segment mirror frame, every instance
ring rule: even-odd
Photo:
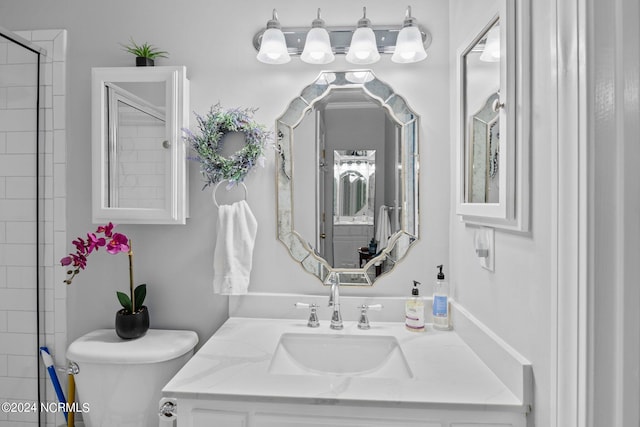
[[[188,181],[186,155],[186,144],[182,137],[182,128],[188,128],[188,104],[189,88],[185,66],[163,66],[161,67],[109,67],[92,69],[92,219],[94,223],[103,223],[111,221],[123,224],[185,224],[188,216]],[[165,196],[165,206],[160,209],[106,207],[107,196],[106,192],[108,175],[108,151],[109,143],[107,135],[106,89],[107,83],[121,83],[124,82],[142,83],[149,82],[165,82],[166,135],[171,151],[169,184]]]
[[[333,274],[337,272],[341,285],[352,285],[371,286],[375,279],[390,272],[405,255],[419,237],[419,117],[408,105],[405,100],[388,85],[376,78],[370,70],[350,70],[348,71],[323,71],[313,83],[303,89],[300,95],[290,102],[286,110],[276,121],[277,145],[278,151],[276,165],[277,199],[277,228],[278,238],[287,248],[293,259],[301,264],[305,270],[319,279],[324,285],[328,285]],[[404,209],[401,222],[402,229],[390,237],[387,247],[377,256],[368,261],[363,268],[334,268],[314,250],[312,246],[294,229],[292,179],[294,167],[292,156],[293,150],[294,128],[302,121],[309,110],[332,91],[342,88],[349,89],[359,88],[383,107],[400,128],[401,153],[403,176],[402,189],[403,205],[410,207],[411,213]],[[389,268],[378,274],[375,263],[386,261]],[[413,147],[406,147],[407,138],[412,138]],[[413,172],[413,180],[406,179],[408,171]],[[410,193],[412,200],[407,200]],[[350,280],[342,281],[348,276]]]
[[[498,10],[489,11],[490,16],[481,21],[483,27],[475,28],[457,51],[457,108],[456,133],[457,137],[456,174],[456,212],[466,224],[480,225],[514,231],[527,232],[529,228],[529,206],[530,176],[529,165],[530,87],[529,78],[530,72],[529,23],[529,0],[504,0]],[[468,133],[471,112],[466,112],[465,74],[466,70],[465,57],[482,38],[498,19],[500,21],[501,55],[507,61],[501,61],[500,70],[500,103],[503,104],[499,111],[500,129],[499,159],[500,181],[499,203],[470,203],[466,201],[467,167],[466,151],[469,146]]]

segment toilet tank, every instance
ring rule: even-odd
[[[158,405],[163,387],[191,357],[198,340],[197,334],[192,331],[166,330],[149,329],[143,337],[131,340],[124,340],[118,337],[114,329],[103,329],[91,332],[75,340],[67,349],[67,359],[77,364],[79,371],[74,377],[79,401],[85,411],[82,415],[87,427],[116,426],[158,426]]]

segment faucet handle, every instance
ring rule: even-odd
[[[317,314],[317,310],[318,306],[317,304],[311,304],[298,302],[293,305],[297,308],[310,308],[310,313],[308,321],[307,326],[313,328],[320,326]]]
[[[367,310],[373,310],[378,311],[382,310],[383,306],[382,304],[372,304],[370,305],[364,304],[359,307],[361,311],[358,326],[359,329],[363,329],[365,330],[370,329],[370,326],[367,314]]]

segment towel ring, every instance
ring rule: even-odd
[[[222,180],[217,183],[214,188],[212,192],[212,198],[215,205],[215,206],[219,208],[219,205],[216,198],[216,193],[219,187],[222,183],[226,181],[227,180]],[[241,182],[237,184],[239,185],[241,184],[244,189],[245,195],[245,201],[248,197],[248,190],[244,182]]]

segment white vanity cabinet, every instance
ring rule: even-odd
[[[180,399],[178,405],[178,427],[205,426],[246,427],[526,427],[525,414],[513,412],[501,412],[497,410],[432,409],[389,407],[374,403],[364,406],[337,405],[333,403],[320,401],[315,404],[275,403],[248,401],[228,401]]]
[[[527,415],[530,411],[530,366],[526,361],[492,350],[491,358],[501,365],[489,367],[456,331],[435,331],[429,326],[424,333],[408,332],[401,322],[372,321],[370,330],[357,329],[357,321],[345,319],[343,330],[331,330],[327,321],[321,320],[319,328],[308,328],[304,319],[231,317],[204,345],[163,389],[162,396],[177,406],[177,427],[221,426],[226,427],[459,427],[525,427]],[[380,356],[381,341],[393,348]],[[341,301],[346,307],[354,304],[347,296]],[[320,311],[320,319],[327,319],[327,313]],[[373,360],[381,360],[380,365],[367,364]],[[482,343],[484,349],[491,347]]]

